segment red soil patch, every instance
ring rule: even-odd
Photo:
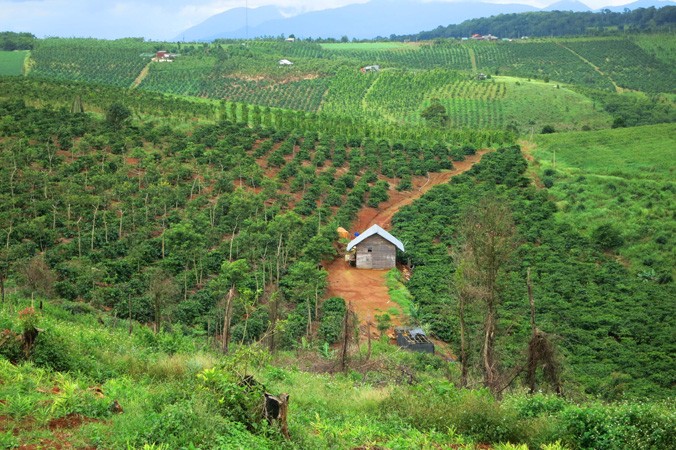
[[[387,270],[362,270],[347,266],[342,254],[337,259],[325,265],[328,272],[328,282],[327,297],[343,297],[346,302],[351,304],[361,323],[375,320],[375,314],[381,314],[393,308],[402,309],[390,299],[386,282],[386,276]],[[365,207],[359,212],[357,222],[353,228],[359,231],[363,231],[373,224],[377,224],[386,229],[390,229],[392,216],[402,207],[411,203],[420,197],[435,185],[446,183],[454,176],[466,172],[489,150],[482,150],[475,155],[469,156],[463,161],[454,163],[454,169],[439,173],[430,174],[429,178],[425,177],[417,177],[413,179],[414,190],[405,192],[390,191],[389,201],[381,203],[378,209]],[[390,314],[393,325],[401,325],[402,313],[397,316]]]
[[[98,420],[78,415],[80,414],[70,414],[60,418],[53,419],[49,421],[48,426],[51,431],[58,429],[70,429],[79,427],[86,423],[91,422],[95,422]]]
[[[328,272],[328,282],[327,297],[335,296],[344,298],[346,302],[351,304],[352,309],[357,315],[360,322],[365,323],[369,321],[375,322],[375,314],[382,314],[393,308],[399,309],[399,315],[390,314],[394,325],[401,325],[401,308],[390,299],[386,285],[386,278],[387,270],[362,270],[350,267],[340,258],[330,263],[326,268]]]

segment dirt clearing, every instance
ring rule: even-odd
[[[400,307],[390,299],[386,282],[387,270],[366,270],[349,267],[342,255],[327,265],[328,281],[327,297],[342,297],[346,302],[351,304],[361,323],[369,321],[375,322],[375,316],[388,312],[394,325],[402,325],[403,315]],[[361,232],[376,223],[388,231],[390,229],[392,217],[402,207],[411,203],[420,197],[435,185],[447,183],[451,178],[468,170],[488,151],[484,150],[468,157],[463,161],[454,163],[454,169],[447,171],[432,174],[428,177],[414,177],[413,182],[414,189],[406,192],[390,191],[390,198],[387,202],[383,202],[378,209],[366,207],[359,212],[357,220],[352,229],[352,236],[356,230]]]

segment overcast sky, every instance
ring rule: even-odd
[[[291,15],[296,13],[337,7],[355,3],[364,3],[369,0],[0,0],[0,31],[28,31],[39,37],[52,36],[81,36],[111,39],[123,37],[142,37],[155,40],[171,39],[184,30],[201,22],[211,16],[232,8],[243,7],[247,4],[251,8],[267,5],[276,5],[284,8]],[[582,0],[592,8],[629,3],[634,0]],[[522,3],[542,7],[555,2],[557,0],[491,0],[495,3]],[[452,0],[420,0],[424,1],[454,1]]]

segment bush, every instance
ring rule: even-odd
[[[344,316],[346,312],[346,308],[344,299],[337,297],[333,297],[324,301],[321,308],[321,318],[318,332],[320,339],[321,339],[330,344],[337,342],[340,338],[342,331]]]
[[[619,231],[611,224],[602,224],[593,231],[591,237],[596,246],[603,250],[613,250],[619,248],[624,243],[624,239]]]

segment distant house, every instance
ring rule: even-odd
[[[397,249],[404,252],[404,244],[378,225],[373,225],[349,243],[347,247],[347,251],[350,256],[349,260],[355,263],[355,266],[360,269],[389,269],[395,267],[396,263],[396,253]]]
[[[377,72],[380,70],[380,66],[378,65],[370,65],[368,66],[362,67],[361,70],[362,73],[371,72]]]
[[[295,38],[293,37],[289,37],[284,40],[287,42],[295,42]]]
[[[486,35],[477,34],[473,34],[470,39],[477,40],[482,40],[493,41],[498,40],[498,37],[494,36],[490,33]]]
[[[173,62],[176,56],[178,56],[177,54],[173,54],[168,52],[168,51],[161,50],[156,52],[155,56],[152,60],[156,62]]]
[[[293,62],[290,61],[286,59],[282,59],[277,63],[281,66],[288,66],[293,65]]]
[[[482,73],[479,73],[476,77],[477,80],[486,80],[487,78],[486,74]]]

